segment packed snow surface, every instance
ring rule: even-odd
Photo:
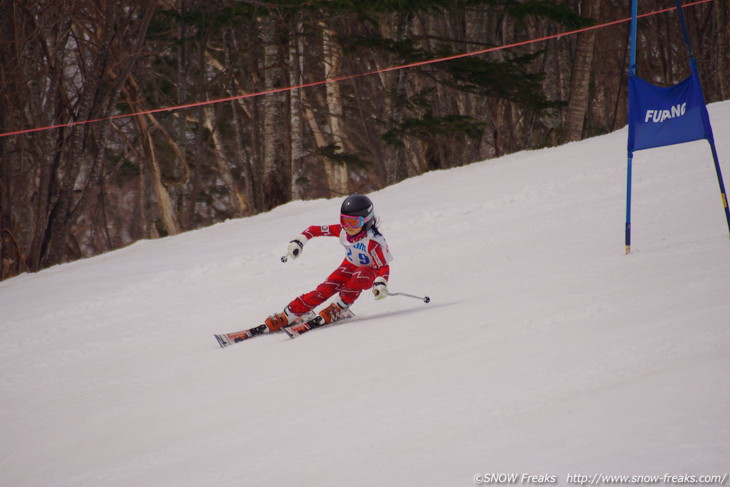
[[[624,252],[626,130],[555,148],[523,152],[447,171],[431,172],[371,194],[393,255],[390,291],[431,296],[430,304],[397,295],[378,302],[366,291],[352,309],[358,318],[292,339],[278,332],[221,350],[212,334],[252,327],[322,281],[344,257],[336,238],[310,240],[299,260],[280,263],[289,241],[309,225],[337,223],[340,199],[293,202],[267,213],[156,241],[142,241],[122,250],[0,282],[0,485],[10,487],[395,486],[467,487],[502,474],[519,474],[518,485],[535,485],[523,473],[566,486],[580,475],[725,475],[730,469],[730,242],[710,149],[705,141],[639,152],[634,157],[633,244],[630,256]],[[730,174],[730,101],[709,106],[721,162]]]

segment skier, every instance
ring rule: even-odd
[[[388,294],[389,263],[392,259],[386,240],[378,229],[378,221],[374,213],[373,203],[367,196],[360,194],[352,194],[345,199],[341,207],[340,224],[320,226],[311,226],[288,244],[288,258],[295,259],[300,256],[307,241],[316,237],[339,237],[341,244],[345,247],[346,255],[340,266],[332,273],[314,290],[292,300],[281,313],[277,313],[264,320],[267,328],[264,332],[275,331],[292,324],[298,319],[304,323],[318,317],[313,310],[338,292],[339,297],[318,314],[326,324],[349,314],[348,309],[360,295],[362,291],[371,288],[376,300],[384,299]]]

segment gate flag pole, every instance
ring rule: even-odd
[[[626,210],[625,235],[625,252],[628,256],[630,252],[631,238],[631,205],[632,183],[632,170],[634,130],[631,123],[631,117],[629,114],[629,130],[627,162],[627,187]],[[636,76],[636,48],[637,26],[638,0],[632,0],[632,15],[630,33],[630,55],[629,80]],[[631,89],[631,82],[629,82],[629,94],[628,92],[629,111],[630,115],[633,106],[632,99],[634,95]]]
[[[633,153],[638,150],[653,148],[704,139],[708,141],[711,149],[729,232],[730,232],[730,211],[709,117],[700,81],[696,58],[693,51],[680,0],[675,1],[684,40],[689,54],[691,75],[686,79],[673,86],[667,87],[656,86],[636,76],[636,57],[638,0],[632,0],[632,12],[630,42],[630,62],[628,84],[629,91],[628,124],[628,144],[626,221],[625,236],[626,253],[630,254],[631,234],[631,213],[632,171]]]
[[[704,97],[701,91],[703,104],[705,108],[702,119],[705,129],[706,139],[710,146],[721,194],[722,201],[730,236],[730,212],[722,174],[715,144],[714,137],[706,107]],[[696,56],[692,47],[685,18],[681,6],[680,0],[675,0],[676,5],[684,40],[690,56],[690,65],[692,72],[692,76],[696,78],[698,85],[700,79]]]
[[[706,104],[701,90],[704,111],[702,119],[707,140],[710,146],[721,194],[722,201],[730,236],[730,211],[728,207],[728,201],[715,143],[712,129],[706,108]],[[697,80],[698,84],[700,79],[697,63],[697,59],[693,50],[686,22],[681,5],[680,0],[674,0],[676,4],[683,36],[690,58],[690,65],[693,77]]]

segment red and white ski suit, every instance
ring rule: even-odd
[[[381,277],[388,280],[390,271],[389,264],[393,258],[389,251],[387,243],[382,235],[372,228],[351,238],[345,231],[340,224],[326,226],[310,226],[302,233],[309,239],[317,237],[339,237],[341,244],[346,248],[346,257],[338,268],[322,283],[314,290],[298,297],[289,304],[289,308],[295,315],[301,315],[310,311],[324,302],[338,292],[343,302],[351,304],[358,298],[362,291],[371,288],[375,279]]]

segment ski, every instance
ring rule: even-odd
[[[318,316],[304,323],[296,323],[282,329],[292,339],[297,337],[304,333],[317,328],[351,318],[355,316],[350,310],[348,310],[331,323],[326,323],[322,317]]]
[[[255,327],[238,331],[222,334],[214,334],[215,337],[221,348],[225,348],[239,342],[262,335],[269,333],[268,327],[264,324]],[[298,319],[295,323],[289,326],[295,326],[302,323]]]
[[[216,334],[214,335],[220,346],[224,348],[239,342],[264,334],[268,333],[268,328],[263,324],[252,328],[225,334]]]
[[[252,328],[224,334],[213,334],[221,348],[225,348],[232,345],[251,338],[269,333],[267,326],[263,324]],[[294,338],[307,331],[326,325],[322,317],[318,316],[307,322],[303,322],[299,321],[282,329],[290,338]],[[348,311],[332,323],[351,318],[355,316],[349,309]]]

